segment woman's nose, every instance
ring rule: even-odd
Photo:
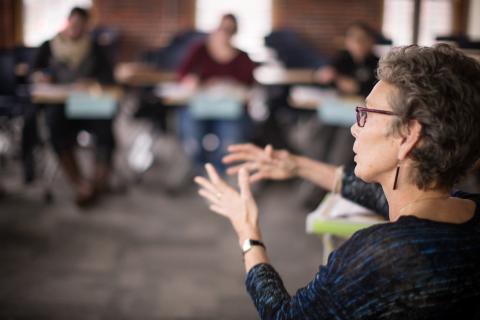
[[[358,126],[356,122],[351,126],[350,131],[351,133],[354,138],[357,138],[358,128]]]

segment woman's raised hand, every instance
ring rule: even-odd
[[[225,164],[240,163],[228,168],[227,173],[231,175],[238,173],[241,168],[244,168],[251,173],[250,180],[252,182],[258,181],[263,179],[284,180],[293,177],[297,174],[297,165],[295,161],[295,157],[286,150],[274,150],[272,146],[268,145],[263,149],[260,148],[252,144],[238,144],[229,146],[228,150],[230,153],[222,159]]]
[[[208,179],[200,176],[195,177],[194,181],[200,186],[198,193],[209,202],[209,209],[228,218],[232,224],[239,238],[239,243],[242,244],[244,240],[249,238],[256,239],[260,239],[260,232],[258,224],[258,209],[255,201],[251,193],[249,181],[248,172],[244,169],[238,169],[238,180],[240,192],[229,186],[218,174],[215,169],[210,163],[205,166],[208,175]]]

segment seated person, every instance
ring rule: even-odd
[[[218,28],[208,36],[207,40],[193,46],[178,71],[179,78],[182,84],[193,90],[219,84],[223,82],[238,86],[249,86],[253,84],[253,70],[255,66],[246,53],[234,47],[232,43],[232,38],[238,30],[237,18],[231,14],[226,14],[222,18]],[[181,113],[180,129],[187,153],[191,156],[196,169],[209,160],[208,155],[202,146],[207,134],[213,134],[218,138],[217,145],[212,148],[211,160],[217,168],[223,171],[223,166],[221,162],[221,157],[226,154],[226,147],[230,144],[240,142],[245,139],[245,132],[246,112],[238,119],[196,119],[188,109]]]
[[[451,190],[480,157],[480,111],[480,63],[449,46],[423,47],[413,45],[394,49],[380,60],[378,71],[379,81],[366,99],[366,105],[356,108],[357,122],[350,128],[354,138],[355,168],[342,173],[336,167],[268,148],[264,151],[252,146],[234,146],[226,162],[239,161],[244,162],[231,171],[239,171],[240,192],[227,185],[211,165],[207,165],[208,179],[201,177],[194,179],[201,187],[199,192],[210,204],[211,210],[228,218],[237,234],[244,256],[247,289],[262,319],[480,319],[480,313],[480,207],[480,195]],[[291,297],[287,292],[279,275],[269,262],[259,225],[259,211],[250,190],[248,171],[255,171],[253,180],[265,178],[284,179],[295,176],[304,177],[331,191],[337,185],[343,196],[378,212],[387,214],[389,222],[369,227],[357,232],[346,242],[330,254],[327,264],[321,267],[311,282]]]
[[[373,52],[376,36],[376,32],[366,24],[361,22],[357,22],[350,25],[346,30],[344,43],[345,49],[338,52],[332,64],[318,70],[315,75],[317,82],[321,84],[328,84],[333,83],[340,92],[344,94],[367,96],[372,89],[376,81],[375,74],[379,59]]]
[[[46,111],[47,125],[52,146],[58,156],[61,167],[75,188],[77,205],[85,205],[91,203],[100,193],[106,189],[112,165],[112,159],[115,142],[112,127],[112,120],[74,120],[66,118],[64,106],[47,106]],[[42,44],[34,62],[32,80],[36,83],[46,82],[56,84],[87,84],[93,81],[105,84],[113,83],[113,75],[111,66],[98,44],[94,43],[87,29],[89,16],[88,12],[84,9],[75,7],[71,10],[66,28],[52,39]],[[77,133],[81,130],[86,130],[94,134],[96,145],[93,183],[89,181],[81,172],[74,154]]]
[[[319,69],[314,75],[318,83],[325,85],[334,85],[340,94],[349,95],[358,95],[366,97],[375,84],[376,80],[376,74],[375,74],[379,59],[373,52],[376,36],[375,31],[366,24],[361,22],[357,22],[350,25],[345,32],[344,49],[338,52],[331,65]],[[349,132],[348,128],[324,124],[321,130],[321,138],[317,143],[322,146],[323,153],[317,157],[326,162],[339,165],[352,165],[354,155],[350,147],[353,142],[353,138]],[[316,198],[323,193],[317,191],[312,194]]]

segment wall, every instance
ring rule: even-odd
[[[346,27],[351,23],[358,20],[365,21],[377,30],[381,30],[382,25],[383,5],[383,0],[364,0],[360,1],[356,0],[274,0],[274,27],[288,26],[300,32],[305,38],[322,52],[326,54],[331,54],[335,52],[342,42],[341,38]]]
[[[164,46],[177,31],[187,29],[193,26],[195,0],[190,0],[94,0],[93,9],[93,15],[96,24],[107,25],[113,27],[117,27],[120,31],[120,45],[118,58],[123,61],[136,59],[143,51]]]
[[[0,49],[10,49],[22,43],[22,4],[20,1],[12,0],[0,0]]]
[[[120,60],[131,60],[138,57],[139,53],[148,49],[165,45],[176,31],[194,25],[195,9],[195,0],[94,0],[93,13],[96,21],[105,25],[116,26],[121,30]],[[306,39],[325,54],[332,54],[338,48],[331,43],[341,43],[341,37],[346,26],[353,21],[360,20],[368,21],[372,26],[380,30],[382,21],[383,0],[273,0],[274,27],[288,26],[300,32]]]

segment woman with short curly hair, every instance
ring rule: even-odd
[[[378,71],[379,81],[368,96],[365,105],[356,107],[357,121],[350,129],[354,138],[355,170],[344,170],[267,146],[265,150],[252,145],[233,145],[225,162],[242,162],[229,170],[239,173],[240,193],[222,181],[211,166],[207,166],[209,180],[198,176],[195,181],[201,186],[199,193],[210,202],[212,210],[229,218],[244,249],[244,259],[247,272],[246,285],[262,319],[480,319],[480,195],[451,190],[452,186],[480,159],[480,64],[452,47],[441,45],[434,47],[407,46],[394,49],[380,60]],[[292,296],[287,293],[278,274],[269,263],[258,222],[258,209],[250,192],[248,171],[254,171],[250,180],[271,178],[279,180],[295,176],[305,178],[327,189],[341,191],[343,196],[384,214],[389,221],[359,231],[330,255],[326,265],[322,266],[311,282]]]

